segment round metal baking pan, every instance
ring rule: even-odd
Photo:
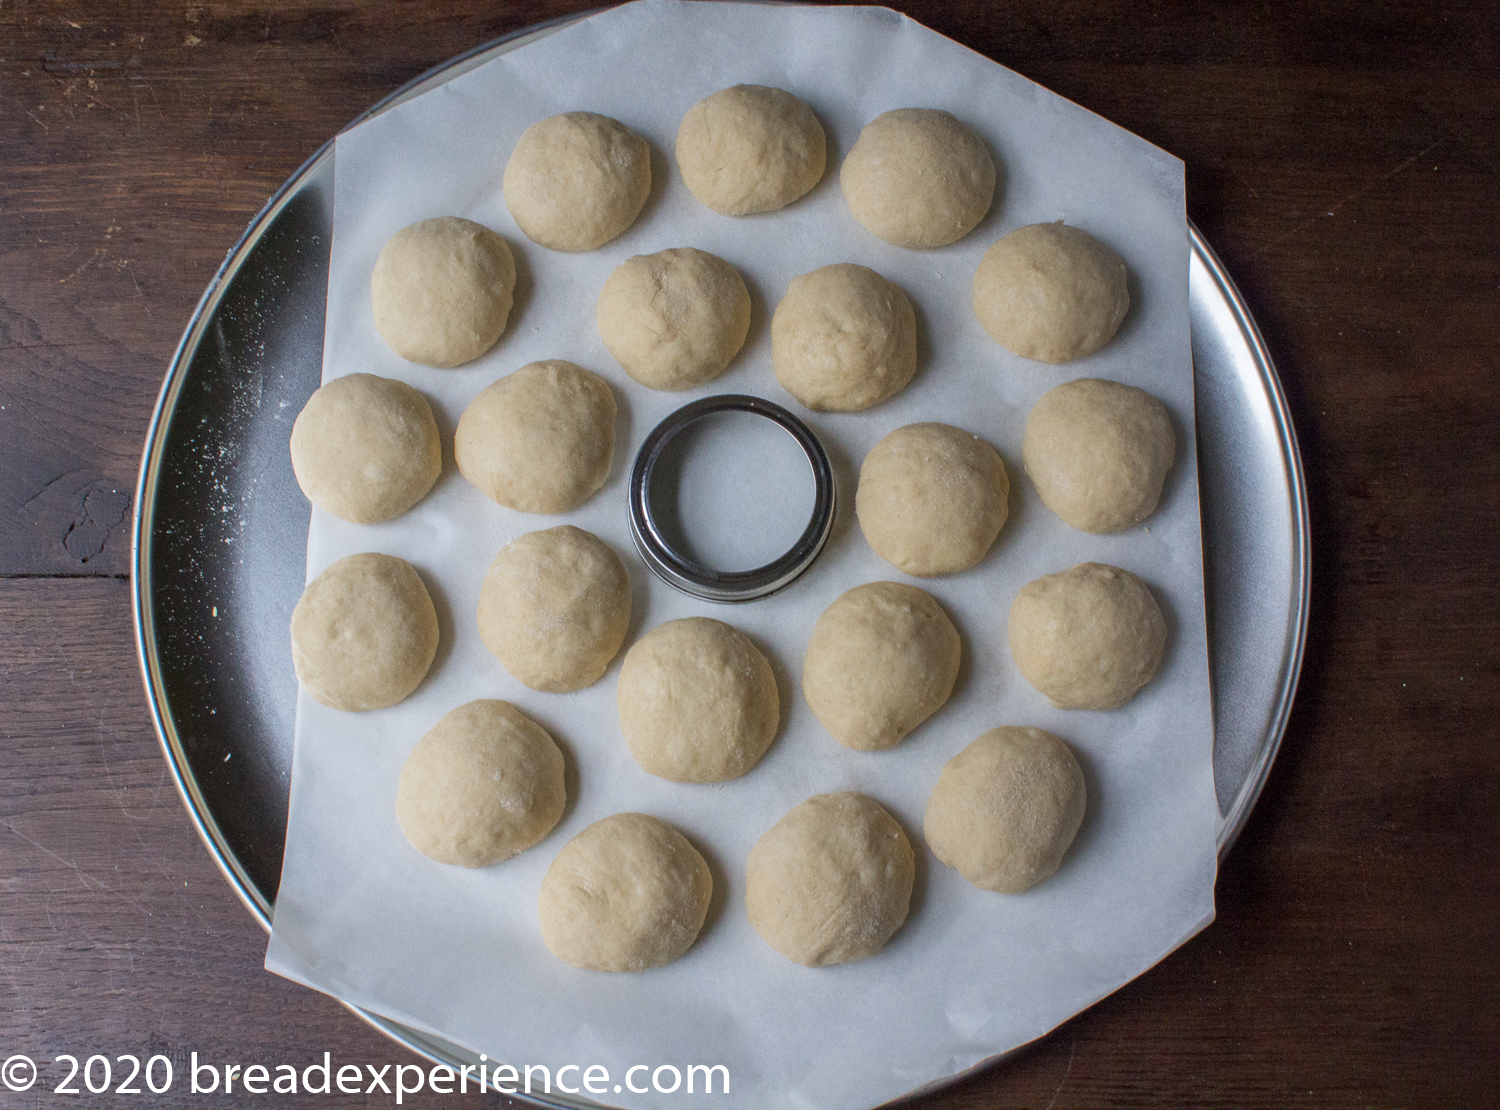
[[[309,510],[291,470],[287,444],[293,420],[319,382],[332,214],[334,148],[329,141],[276,192],[229,254],[197,306],[171,361],[148,432],[136,494],[132,557],[135,630],[147,697],[168,766],[205,845],[246,907],[268,931],[284,845],[296,693],[287,640],[290,615],[303,586]],[[1217,840],[1221,859],[1233,843],[1258,797],[1283,735],[1300,671],[1308,609],[1310,567],[1306,497],[1296,437],[1272,360],[1235,285],[1197,229],[1189,225],[1191,327],[1215,732],[1214,770],[1221,817]],[[370,109],[355,123],[580,18],[568,17],[491,42],[428,72]],[[392,1039],[435,1062],[473,1062],[466,1050],[363,1010],[349,1008]]]

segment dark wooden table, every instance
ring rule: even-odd
[[[1500,374],[1500,17],[1493,5],[1165,3],[1110,7],[1083,0],[992,4],[928,2],[902,5],[912,16],[1179,154],[1187,162],[1189,212],[1240,283],[1276,357],[1301,437],[1313,509],[1314,600],[1302,686],[1283,748],[1258,807],[1220,874],[1217,923],[1156,968],[1010,1062],[920,1103],[929,1107],[1494,1107],[1500,1098]],[[180,332],[218,264],[271,192],[348,119],[430,65],[511,30],[588,4],[302,0],[285,4],[0,0],[0,860],[0,1058],[21,1052],[44,1064],[43,1081],[24,1096],[0,1090],[0,1107],[54,1106],[57,1054],[168,1055],[179,1077],[161,1106],[236,1104],[187,1094],[189,1054],[220,1063],[407,1062],[410,1058],[330,1000],[263,972],[264,937],[215,869],[181,806],[152,732],[132,646],[129,597],[131,493],[151,407]]]

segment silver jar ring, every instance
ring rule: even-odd
[[[684,593],[709,601],[729,603],[757,600],[780,590],[804,573],[820,555],[831,533],[836,511],[837,487],[829,458],[820,441],[807,425],[782,406],[754,395],[730,394],[701,399],[678,409],[655,427],[639,448],[631,473],[629,504],[632,535],[642,559],[661,580]],[[653,506],[652,477],[665,452],[678,435],[702,419],[723,412],[746,412],[770,420],[791,436],[803,453],[811,469],[814,486],[813,508],[808,524],[796,542],[786,552],[770,562],[750,570],[728,571],[705,566],[672,544]]]

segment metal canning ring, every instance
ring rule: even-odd
[[[632,535],[641,557],[660,579],[682,592],[706,600],[725,603],[746,602],[765,597],[787,586],[811,566],[823,549],[832,530],[836,509],[837,491],[832,467],[821,443],[808,426],[782,406],[753,395],[729,394],[696,400],[671,414],[653,429],[639,449],[631,473],[629,506]],[[723,412],[746,412],[771,420],[791,436],[803,452],[813,474],[814,504],[809,523],[795,544],[778,558],[760,567],[745,571],[722,571],[703,565],[676,549],[665,536],[652,507],[652,476],[667,447],[681,432],[706,417]]]

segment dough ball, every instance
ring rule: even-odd
[[[1026,424],[1022,461],[1044,504],[1069,525],[1091,533],[1107,533],[1125,530],[1144,520],[1157,506],[1166,475],[1175,460],[1175,437],[1167,408],[1145,390],[1103,379],[1077,379],[1050,389],[1034,406]]]
[[[898,392],[910,382],[917,365],[916,323],[913,307],[902,289],[865,266],[845,263],[826,266],[792,280],[772,319],[772,359],[778,382],[800,402],[814,411],[857,411],[866,409]]]
[[[1024,358],[1059,364],[1097,352],[1113,338],[1130,305],[1125,264],[1118,254],[1085,232],[1058,222],[1022,227],[1001,238],[984,254],[973,281],[972,306],[982,326],[996,342]]]
[[[878,803],[863,794],[848,792],[814,796],[794,808],[760,839],[750,853],[747,870],[746,901],[751,924],[771,946],[792,961],[812,968],[864,958],[878,951],[906,919],[915,876],[914,851],[899,824]]]
[[[561,513],[577,507],[604,484],[609,473],[614,448],[616,403],[611,387],[601,377],[564,360],[543,360],[525,366],[481,391],[462,414],[455,432],[455,456],[458,469],[469,482],[499,504],[524,512]]]
[[[668,964],[685,953],[697,937],[706,917],[712,890],[712,877],[703,857],[682,834],[661,820],[637,813],[620,813],[591,824],[564,847],[548,869],[539,892],[539,914],[543,940],[553,955],[578,968],[610,972],[637,971]]]
[[[982,139],[947,111],[924,109],[900,109],[884,113],[866,126],[843,162],[839,181],[853,215],[866,229],[887,242],[907,248],[933,248],[951,244],[966,235],[984,218],[991,206],[997,183],[996,165]]]
[[[1054,874],[1084,819],[1086,790],[1082,771],[1067,744],[1049,732],[1027,727],[1000,727],[984,733],[943,767],[926,809],[923,832],[936,857],[977,887],[1003,893],[1020,893]]]
[[[503,173],[502,188],[509,211],[524,234],[538,244],[559,251],[590,251],[614,239],[633,223],[649,196],[651,181],[649,144],[615,119],[589,112],[568,112],[546,118],[528,128],[520,137]]]
[[[371,280],[372,309],[377,330],[386,343],[403,359],[433,367],[451,368],[473,360],[488,351],[503,333],[513,302],[516,273],[512,252],[502,237],[485,226],[455,216],[424,220],[398,231],[384,245],[373,270]]]
[[[385,708],[403,700],[419,686],[434,659],[439,639],[438,621],[431,598],[414,568],[402,558],[376,553],[359,553],[335,562],[308,584],[291,617],[291,644],[297,679],[314,699],[333,708],[350,712]]]
[[[412,847],[440,863],[476,868],[509,858],[539,842],[556,824],[565,808],[564,758],[549,734],[510,703],[500,700],[475,700],[448,712],[420,741],[407,758],[398,780],[396,818]]]
[[[715,619],[695,617],[663,623],[631,647],[623,663],[616,695],[621,726],[633,758],[649,773],[676,782],[722,782],[739,776],[751,769],[768,749],[779,727],[779,696],[771,668],[763,654],[739,631]]]
[[[400,381],[357,372],[335,379],[314,392],[297,418],[289,441],[292,464],[301,491],[319,508],[352,523],[372,523],[400,516],[427,494],[441,473],[442,461],[439,433],[429,404],[420,392]]]
[[[856,513],[860,528],[873,549],[888,562],[906,573],[927,578],[972,568],[986,555],[1008,517],[1009,478],[998,454],[987,442],[963,430],[941,423],[919,423],[898,428],[875,445],[861,465],[856,493]]]
[[[863,752],[891,748],[941,707],[949,697],[958,674],[961,650],[958,632],[939,604],[925,592],[910,585],[877,581],[844,592],[821,614],[808,641],[801,685],[810,708],[827,730],[843,745]]]
[[[752,85],[738,85],[720,91],[698,102],[684,115],[676,140],[675,157],[688,189],[706,206],[724,215],[737,216],[780,209],[809,192],[822,178],[826,163],[826,145],[823,127],[807,104],[781,89]]]
[[[1155,675],[1163,656],[1166,640],[1166,622],[1153,594],[1138,577],[1120,568],[1096,563],[1086,563],[1031,581],[1019,591],[1009,614],[1008,635],[1011,652],[1023,676],[1057,708],[1107,710],[1122,706]]]
[[[601,340],[635,381],[658,390],[680,390],[706,383],[721,373],[740,349],[748,333],[752,306],[746,284],[733,266],[714,255],[689,247],[629,258],[608,277],[595,308]]]
[[[491,565],[480,590],[477,623],[482,640],[507,671],[530,688],[550,692],[567,692],[589,686],[600,678],[625,641],[631,610],[630,583],[623,562],[609,546],[589,532],[567,525],[518,537],[501,550]]]

